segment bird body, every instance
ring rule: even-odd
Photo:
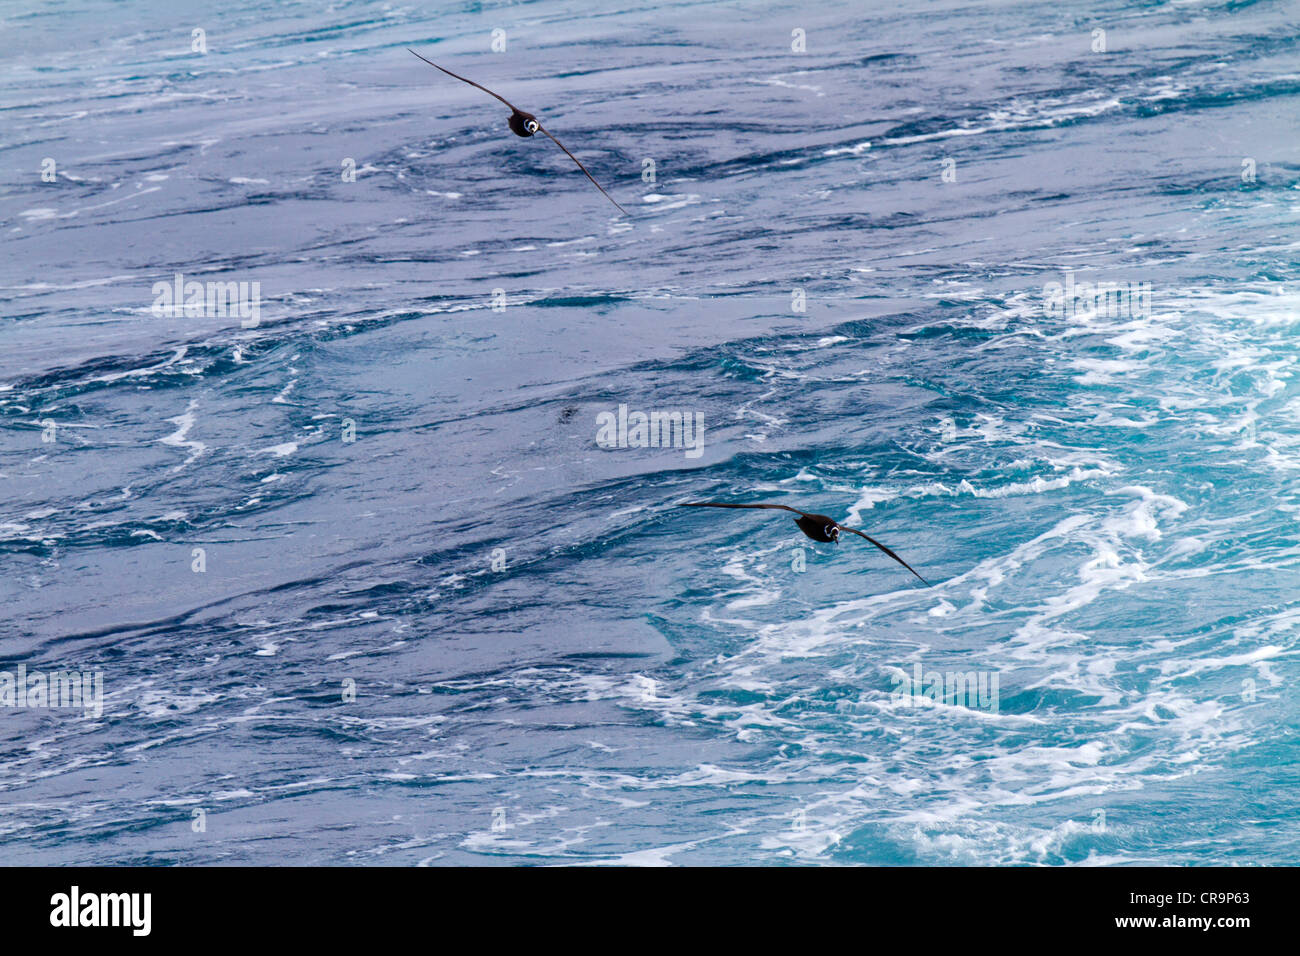
[[[808,538],[823,542],[837,543],[839,527],[829,516],[810,514],[804,514],[794,520],[796,524]]]
[[[794,519],[796,524],[807,537],[817,541],[838,544],[840,532],[848,532],[864,538],[881,551],[906,568],[920,580],[928,586],[928,582],[905,561],[889,548],[860,530],[844,526],[825,515],[809,513],[784,505],[769,503],[757,503],[751,504],[716,502],[687,502],[678,505],[684,507],[703,507],[749,509],[772,509],[789,511],[799,516]]]
[[[613,199],[595,179],[583,164],[552,134],[542,126],[534,115],[520,110],[500,95],[477,83],[436,64],[412,50],[408,51],[429,65],[452,77],[477,88],[494,97],[511,110],[507,123],[512,132],[521,137],[527,138],[541,132],[553,141],[579,168],[604,196],[626,216],[628,212]]]
[[[540,126],[535,117],[531,114],[515,110],[508,119],[509,128],[518,136],[527,138],[535,135]]]

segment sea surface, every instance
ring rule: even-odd
[[[102,679],[100,706],[49,707],[11,691],[0,711],[0,863],[17,864],[1256,865],[1300,859],[1297,693],[1300,608],[1300,2],[705,2],[211,3],[69,1],[0,6],[0,677],[72,670]],[[621,409],[703,421],[699,447],[602,447],[597,425]],[[913,564],[932,588],[855,535],[834,546],[808,540],[781,511],[681,509],[690,500],[785,503],[865,530]],[[552,142],[510,135],[500,102],[415,60],[408,46],[533,112],[630,214],[622,216]],[[168,311],[163,290],[181,281],[247,283],[246,310]],[[970,676],[984,694],[923,693],[932,676]],[[1095,302],[1078,289],[1102,281],[1120,290]]]

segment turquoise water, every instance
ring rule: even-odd
[[[0,859],[7,863],[1284,864],[1296,861],[1297,468],[1296,328],[1300,322],[1300,61],[1293,3],[832,5],[467,3],[427,10],[380,4],[187,6],[80,3],[3,14],[0,324],[0,590],[5,608],[0,670],[101,672],[102,712],[0,707]],[[676,509],[682,500],[780,501],[868,530],[935,583],[929,590],[861,539],[815,545],[780,512]],[[261,283],[260,317],[156,315],[154,283],[186,279]],[[601,447],[598,422],[620,407],[701,417],[702,447]],[[621,218],[552,143],[510,137],[499,104],[415,61],[409,45],[534,112],[632,215]],[[914,676],[971,677],[987,692],[938,703],[905,692]],[[1063,295],[1083,282],[1123,286],[1101,306]]]

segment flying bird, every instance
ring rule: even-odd
[[[546,135],[569,156],[601,193],[625,215],[629,214],[600,185],[582,163],[547,130],[542,126],[534,115],[520,110],[498,94],[477,83],[440,66],[408,48],[413,54],[426,63],[453,77],[479,89],[494,97],[508,107],[512,112],[508,120],[509,128],[518,136],[528,138],[540,132]]]
[[[902,565],[928,586],[932,586],[906,562],[888,547],[872,538],[860,530],[844,526],[825,515],[808,513],[785,505],[766,503],[745,504],[716,502],[687,502],[678,505],[682,507],[704,507],[750,509],[772,509],[788,511],[800,516],[795,519],[795,523],[805,535],[817,541],[838,543],[839,533],[845,531],[861,536],[887,555]]]

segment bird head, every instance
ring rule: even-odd
[[[840,529],[837,525],[829,524],[824,529],[827,535],[832,542],[838,544],[839,534]]]
[[[537,133],[540,127],[536,120],[530,119],[524,123],[524,127],[530,136]]]

